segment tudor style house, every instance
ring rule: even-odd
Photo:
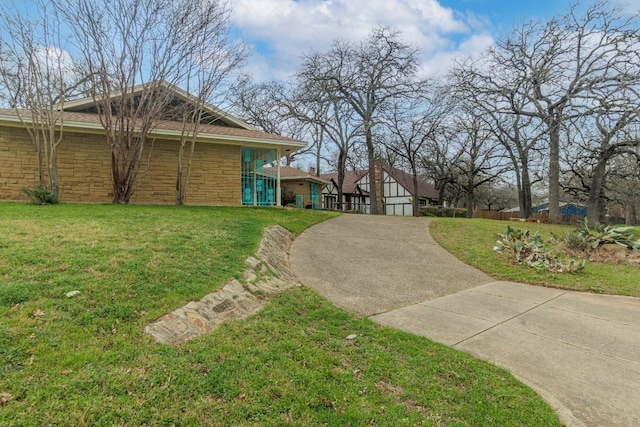
[[[239,119],[208,104],[206,108],[207,122],[200,125],[196,141],[186,205],[280,205],[281,177],[279,161],[282,157],[305,146],[304,142],[260,131]],[[104,130],[92,98],[87,98],[65,103],[63,110],[63,139],[58,148],[58,167],[59,199],[64,202],[107,203],[112,201],[111,157]],[[130,201],[141,204],[175,204],[178,157],[183,123],[168,119],[157,122],[148,137],[149,143],[145,148],[143,165],[138,175],[137,188]],[[34,187],[39,181],[37,156],[28,133],[19,115],[12,109],[0,109],[0,200],[25,200],[22,189]],[[164,82],[164,89],[174,97],[171,105],[191,102],[192,96],[176,87]],[[28,122],[30,112],[25,110],[20,116]],[[133,95],[143,90],[143,85],[133,90]],[[270,166],[269,173],[263,173]]]
[[[368,212],[369,199],[369,195],[368,191],[364,191],[359,184],[360,180],[369,172],[364,170],[346,171],[342,188],[342,210],[349,211],[355,210],[363,213]],[[338,173],[330,173],[328,174],[322,174],[319,176],[329,182],[324,189],[322,194],[323,198],[323,209],[334,210],[338,209]]]
[[[413,197],[418,197],[421,206],[437,204],[438,200],[438,192],[433,186],[418,176],[418,194],[414,196],[412,175],[402,170],[384,165],[382,169],[383,187],[383,199],[384,211],[386,215],[396,215],[411,216],[413,212]],[[368,170],[346,171],[343,185],[342,210],[355,210],[365,213],[369,213],[370,200],[369,195],[370,182]],[[323,192],[323,208],[328,209],[337,209],[338,185],[337,173],[323,174],[320,177],[330,182]]]

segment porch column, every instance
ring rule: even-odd
[[[276,148],[276,166],[277,174],[276,172],[277,177],[276,194],[276,206],[281,206],[281,185],[280,164],[281,152],[280,148]]]

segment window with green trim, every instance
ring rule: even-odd
[[[242,174],[241,179],[242,201],[242,205],[265,206],[277,205],[276,195],[277,191],[277,177],[275,168],[270,167],[276,160],[277,151],[274,149],[264,149],[243,147],[241,152]]]

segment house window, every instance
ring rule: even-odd
[[[273,163],[276,159],[276,150],[270,149],[262,149],[243,147],[241,151],[242,175],[241,177],[242,205],[265,206],[269,206],[276,205],[276,199],[277,177],[274,172],[276,168],[265,168],[265,166]]]
[[[337,197],[332,195],[324,195],[324,208],[330,210],[335,210],[336,208],[337,201]]]

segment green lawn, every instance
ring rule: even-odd
[[[499,233],[504,233],[509,225],[515,228],[527,229],[533,232],[538,231],[543,239],[547,240],[554,235],[560,237],[573,227],[546,224],[499,221],[480,219],[465,219],[439,218],[431,222],[430,233],[438,243],[458,258],[500,280],[508,280],[573,290],[588,291],[618,295],[640,296],[640,270],[638,266],[605,264],[603,263],[587,262],[584,270],[577,273],[554,273],[538,272],[528,267],[512,264],[504,257],[492,250]]]
[[[221,287],[228,279],[242,275],[244,259],[256,250],[263,226],[278,223],[296,233],[332,215],[322,212],[274,209],[67,205],[40,207],[4,202],[0,208],[0,425],[17,426],[67,425],[173,425],[258,426],[433,425],[558,426],[556,415],[536,394],[499,368],[428,340],[380,326],[337,309],[316,294],[301,287],[280,294],[255,316],[228,324],[181,347],[156,344],[142,328],[157,317]],[[65,292],[79,290],[81,294],[67,299]]]

